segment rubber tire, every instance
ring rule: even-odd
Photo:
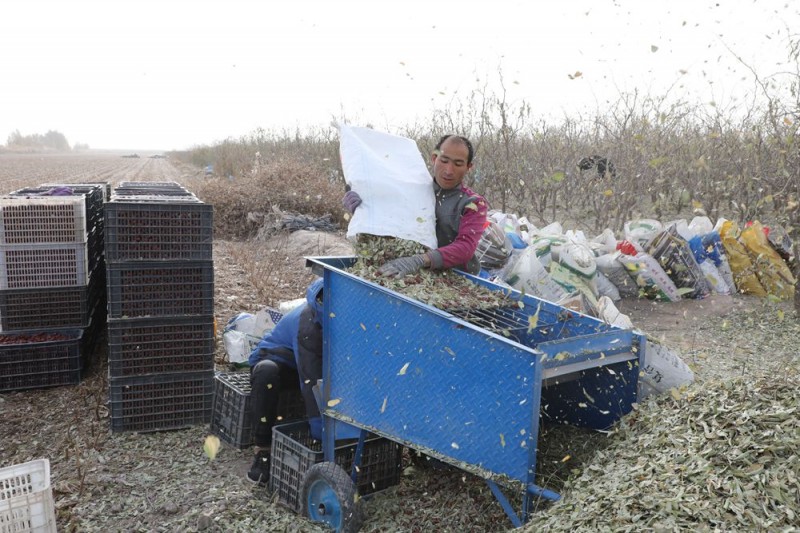
[[[362,519],[356,486],[348,474],[337,464],[330,462],[322,462],[314,465],[307,471],[303,479],[301,491],[301,501],[303,515],[315,522],[321,522],[337,532],[344,533],[356,532],[361,528]]]

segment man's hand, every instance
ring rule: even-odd
[[[357,207],[362,204],[362,200],[358,194],[358,193],[352,190],[348,190],[345,194],[342,199],[342,204],[345,210],[346,210],[352,215]]]
[[[378,270],[378,274],[387,277],[401,277],[415,273],[421,269],[425,264],[425,257],[423,253],[418,255],[398,258],[388,262]]]

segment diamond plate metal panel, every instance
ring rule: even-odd
[[[325,278],[323,400],[327,405],[326,414],[378,433],[486,477],[504,477],[532,485],[540,416],[591,427],[605,427],[629,410],[635,399],[639,357],[632,346],[639,336],[544,301],[516,294],[525,304],[521,310],[507,309],[478,320],[455,316],[403,296],[345,272],[349,258],[312,258],[313,269]],[[534,324],[528,320],[538,309],[538,321]]]

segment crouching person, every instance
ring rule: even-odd
[[[250,481],[262,485],[267,485],[269,480],[272,432],[277,416],[279,396],[282,390],[300,387],[310,424],[314,430],[321,426],[321,419],[312,388],[322,376],[322,314],[323,280],[317,279],[308,286],[306,293],[306,303],[288,313],[279,321],[274,329],[266,334],[249,357],[251,372],[251,391],[250,402],[255,458],[246,478]]]

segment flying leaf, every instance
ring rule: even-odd
[[[506,445],[504,434],[500,433],[499,435],[500,439],[501,447],[505,447]]]
[[[471,209],[477,211],[478,209],[478,207],[472,202],[471,202],[465,206],[465,209]]]
[[[560,182],[564,180],[565,176],[566,175],[562,172],[556,172],[551,176],[551,180],[555,182]]]
[[[532,330],[536,328],[538,324],[540,310],[541,308],[541,302],[537,307],[536,312],[528,318],[528,329],[527,331],[529,335],[532,331]]]
[[[362,323],[360,323],[360,328],[361,326],[362,330],[366,331],[366,326]]]
[[[208,458],[213,461],[215,458],[220,448],[220,439],[215,435],[208,435],[205,439],[203,449]]]
[[[386,409],[388,400],[388,397],[385,397],[382,404],[380,411],[382,413],[384,413]]]
[[[777,314],[778,320],[782,322],[784,319],[784,311],[779,309],[777,312]]]
[[[655,45],[651,45],[651,47],[650,48],[652,53],[653,53],[657,52],[659,48]]]
[[[603,195],[606,197],[610,197],[613,195],[613,191],[611,189],[607,189],[603,191]]]
[[[339,398],[335,399],[332,399],[327,402],[328,407],[334,407],[340,403],[341,401],[341,399],[337,399]]]
[[[405,375],[410,364],[410,363],[406,362],[400,370],[397,375]]]

